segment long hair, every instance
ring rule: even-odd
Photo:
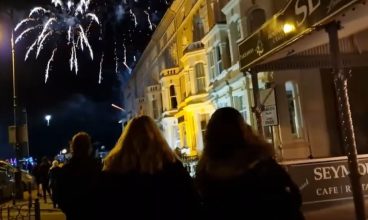
[[[255,134],[250,126],[246,124],[241,114],[236,109],[229,107],[217,109],[209,121],[205,135],[205,147],[197,168],[199,175],[203,172],[215,175],[230,175],[243,172],[250,168],[254,163],[263,158],[272,157],[272,147],[266,142]]]
[[[135,118],[130,121],[117,142],[115,146],[105,158],[103,170],[118,173],[125,173],[131,171],[137,171],[141,173],[147,173],[152,174],[161,170],[166,163],[174,163],[177,159],[174,153],[170,148],[154,121],[149,116],[140,116]]]

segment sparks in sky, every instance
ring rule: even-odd
[[[38,31],[38,35],[34,42],[29,46],[25,55],[25,60],[27,60],[31,52],[36,48],[36,59],[37,59],[48,39],[54,38],[58,35],[66,35],[66,38],[71,51],[69,62],[70,70],[74,70],[77,75],[78,71],[78,67],[77,50],[79,49],[83,51],[85,47],[88,49],[91,60],[95,59],[92,47],[89,42],[88,35],[90,28],[93,23],[100,25],[100,22],[96,14],[90,11],[89,6],[92,0],[80,0],[77,4],[72,0],[68,0],[66,4],[61,0],[50,0],[54,7],[52,7],[48,10],[42,7],[36,7],[31,10],[28,17],[17,24],[14,30],[16,32],[20,32],[17,37],[15,43],[17,43],[30,32]],[[46,84],[49,74],[50,64],[53,60],[56,51],[56,47],[52,52],[52,53],[47,65],[45,76],[45,82]],[[32,26],[23,28],[21,33],[20,29],[28,23]],[[87,28],[83,27],[87,23],[89,24]]]

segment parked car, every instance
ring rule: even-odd
[[[1,160],[0,161],[0,172],[4,172],[7,177],[9,178],[11,182],[14,182],[15,173],[17,169],[9,163],[5,161]],[[21,181],[23,190],[26,190],[28,185],[30,184],[33,189],[34,183],[34,179],[32,175],[28,173],[28,171],[21,169]]]
[[[0,170],[0,203],[1,203],[12,198],[13,186],[14,186],[12,180],[11,182],[11,177],[9,177],[7,173],[3,170]]]

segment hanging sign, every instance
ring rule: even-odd
[[[263,59],[268,55],[275,53],[284,47],[290,44],[299,38],[310,32],[316,27],[325,23],[331,20],[331,18],[361,0],[290,0],[286,7],[279,13],[274,16],[269,20],[258,30],[239,44],[240,62],[240,66],[242,70],[246,69]]]

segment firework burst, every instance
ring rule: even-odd
[[[18,33],[15,43],[20,41],[29,33],[37,31],[38,35],[33,43],[29,46],[25,55],[25,60],[27,60],[31,52],[35,50],[35,58],[37,59],[47,41],[61,35],[65,37],[70,48],[71,53],[69,61],[71,71],[78,73],[78,65],[77,50],[84,50],[85,46],[88,49],[91,60],[94,60],[94,55],[93,50],[88,38],[88,35],[91,25],[95,23],[100,26],[100,22],[96,14],[95,14],[88,9],[92,0],[81,0],[77,3],[72,0],[65,1],[59,0],[51,0],[53,7],[50,8],[36,7],[31,10],[28,17],[19,22],[13,30]],[[45,79],[45,84],[49,76],[50,64],[53,60],[57,50],[55,47],[50,57],[46,68]]]

